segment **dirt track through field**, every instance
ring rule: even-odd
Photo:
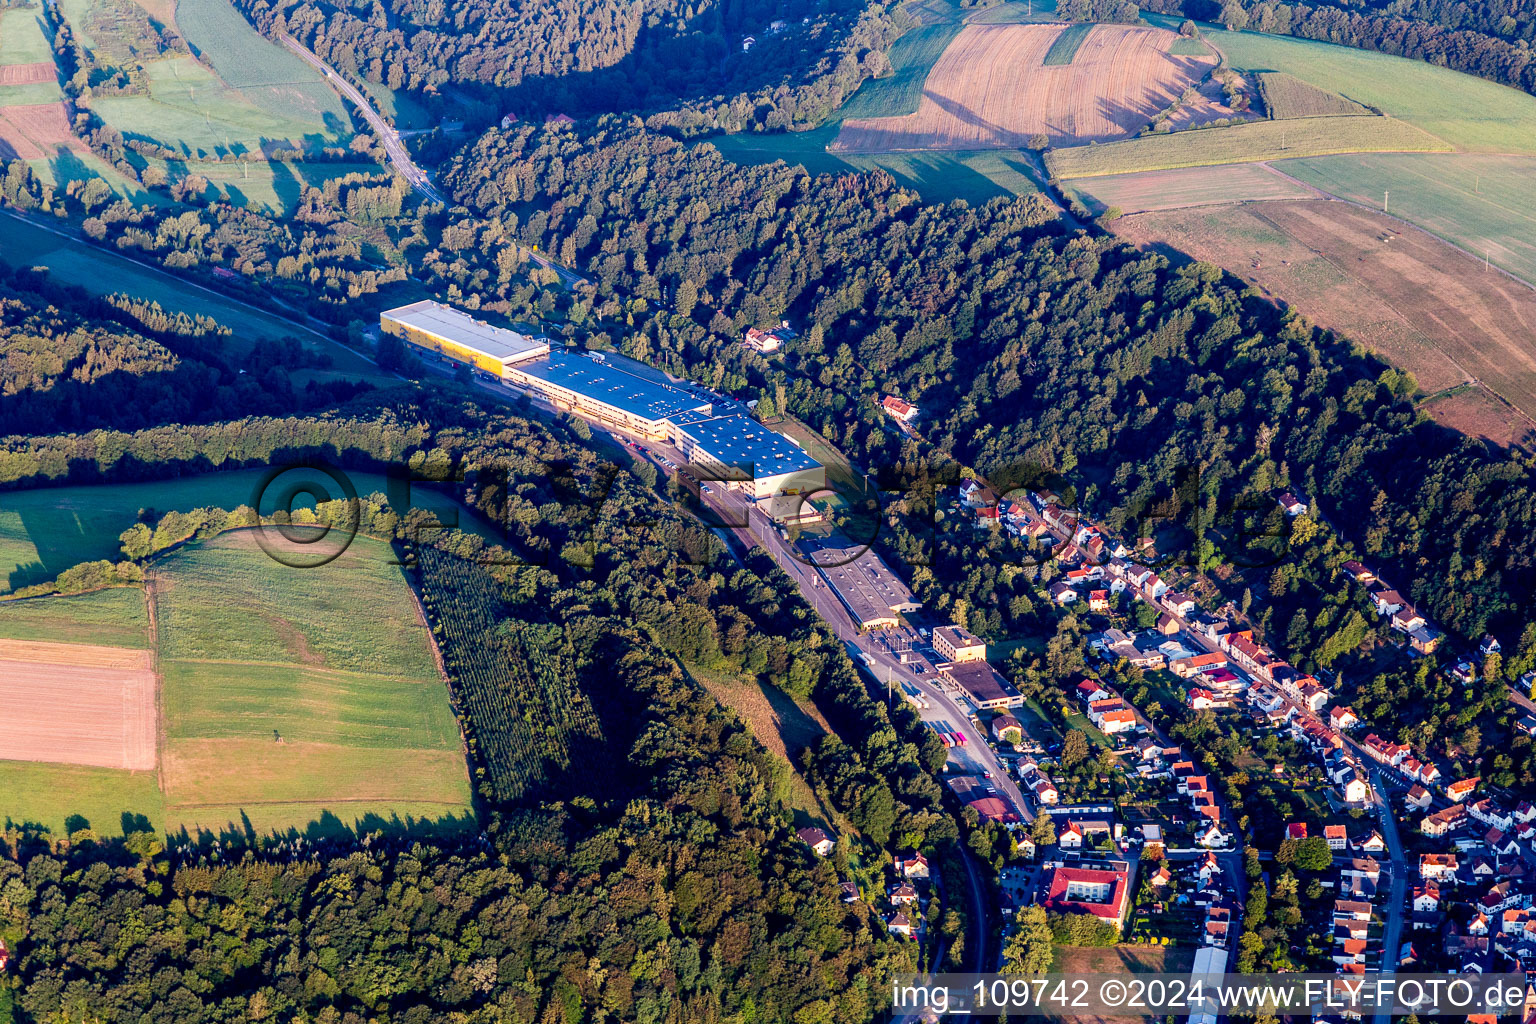
[[[1197,84],[1215,63],[1215,57],[1176,56],[1167,51],[1178,36],[1160,28],[1095,25],[1068,65],[1046,67],[1041,62],[1064,26],[1055,25],[969,25],[949,45],[928,76],[917,112],[907,116],[846,121],[830,149],[835,152],[877,152],[1024,147],[1030,135],[1044,132],[1055,145],[1123,138],[1144,126],[1189,86]]]
[[[142,650],[26,641],[0,640],[0,759],[62,763],[147,771],[156,768],[156,693],[153,652]]]

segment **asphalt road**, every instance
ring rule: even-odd
[[[1390,857],[1391,885],[1387,916],[1383,932],[1381,964],[1379,970],[1383,978],[1390,978],[1395,973],[1399,953],[1406,898],[1407,865],[1395,818],[1387,801],[1383,775],[1378,769],[1371,775],[1381,819],[1383,839],[1387,842]],[[1389,1007],[1384,1009],[1373,1017],[1373,1024],[1391,1024],[1392,1018]]]
[[[966,746],[950,748],[951,771],[957,774],[992,774],[988,782],[1015,807],[1026,824],[1033,821],[1032,801],[1027,799],[1007,772],[997,752],[988,743],[989,736],[966,716],[974,710],[968,703],[945,693],[927,673],[920,675],[883,648],[871,635],[862,632],[817,568],[809,564],[781,535],[767,516],[738,492],[712,487],[706,498],[726,529],[732,529],[747,546],[762,546],[796,582],[802,594],[843,643],[868,656],[872,663],[861,666],[881,684],[888,684],[891,700],[904,700],[901,683],[913,684],[928,700],[929,709],[916,709],[925,721],[946,722],[965,736]],[[667,457],[677,463],[680,453],[670,452]]]
[[[283,44],[325,77],[331,85],[355,106],[381,141],[393,166],[416,189],[433,202],[446,203],[431,183],[426,173],[411,160],[398,132],[379,115],[365,94],[290,35],[284,33],[281,37]]]

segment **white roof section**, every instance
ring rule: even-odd
[[[477,320],[460,310],[431,300],[422,301],[384,311],[382,317],[503,362],[514,362],[549,353],[548,341],[531,337]]]

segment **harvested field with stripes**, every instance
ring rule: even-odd
[[[70,130],[63,102],[50,103],[0,107],[0,158],[32,160],[54,156],[60,146],[84,150]]]
[[[55,64],[50,61],[24,64],[0,65],[0,86],[36,84],[56,81],[57,75]]]
[[[1315,198],[1318,193],[1288,176],[1274,172],[1263,164],[1232,164],[1208,168],[1190,168],[1094,177],[1066,182],[1081,198],[1094,200],[1088,205],[1097,213],[1116,206],[1126,214],[1260,200]]]
[[[0,640],[0,676],[6,683],[0,690],[0,760],[47,762],[133,770],[152,769],[156,766],[156,692],[153,653],[145,650],[16,640]]]
[[[1021,148],[1033,134],[1046,134],[1055,146],[1123,138],[1145,126],[1189,87],[1198,84],[1215,64],[1214,56],[1177,56],[1168,52],[1179,37],[1165,29],[1112,25],[1094,25],[1065,65],[1047,66],[1044,61],[1059,37],[1075,28],[1057,25],[968,25],[947,48],[927,77],[917,112],[906,116],[846,120],[830,151],[853,153]]]

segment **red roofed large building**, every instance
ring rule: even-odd
[[[1119,926],[1127,905],[1128,875],[1125,869],[1058,867],[1050,875],[1045,897],[1040,901],[1047,911],[1062,913],[1088,913]]]
[[[882,402],[882,409],[894,418],[904,423],[910,423],[916,416],[918,412],[916,407],[894,396],[886,396]]]

